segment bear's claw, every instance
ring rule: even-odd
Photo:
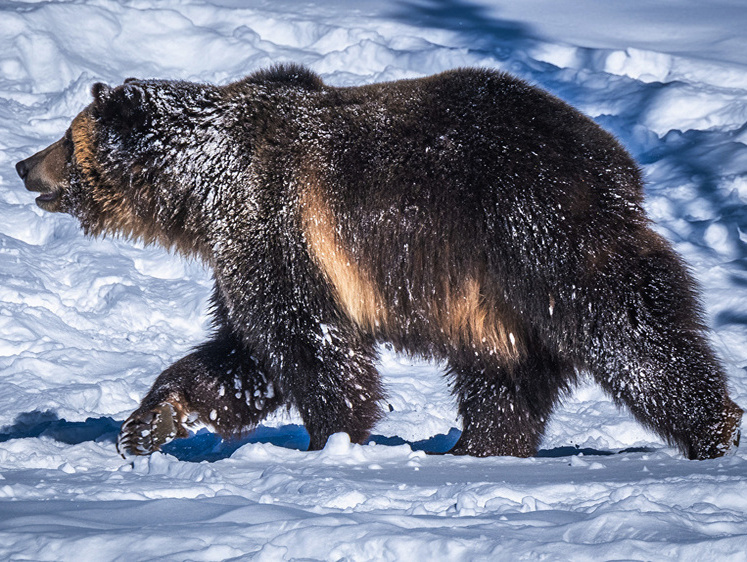
[[[133,413],[122,425],[116,444],[118,453],[125,459],[127,454],[134,455],[148,455],[160,449],[160,447],[174,439],[179,433],[181,425],[177,419],[175,407],[166,401],[150,411]]]

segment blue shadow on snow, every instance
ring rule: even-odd
[[[241,439],[227,440],[204,429],[187,438],[173,441],[162,448],[163,452],[187,462],[215,461],[229,457],[240,447],[249,443],[266,443],[290,449],[307,450],[310,435],[302,425],[289,424],[278,428],[260,426]],[[18,415],[13,425],[0,428],[0,442],[25,438],[47,438],[71,445],[90,441],[111,443],[113,447],[122,422],[109,417],[89,418],[82,422],[70,422],[60,418],[52,411],[35,411]],[[454,445],[462,433],[453,427],[448,434],[440,434],[420,441],[408,441],[399,437],[372,435],[367,441],[386,446],[408,445],[414,450],[420,450],[435,454],[447,453]],[[616,454],[615,452],[569,446],[539,450],[536,457],[555,458],[579,455],[590,456],[607,456]],[[653,449],[631,448],[619,452],[649,452]]]

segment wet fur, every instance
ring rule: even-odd
[[[160,404],[172,403],[181,429],[197,419],[229,435],[255,425],[278,406],[296,406],[309,430],[312,448],[321,448],[331,433],[346,430],[355,442],[363,442],[378,418],[384,392],[375,367],[377,342],[388,341],[400,351],[446,361],[465,430],[453,453],[528,456],[535,452],[557,399],[575,382],[577,371],[586,371],[637,419],[694,459],[720,456],[733,444],[743,412],[728,397],[725,375],[708,344],[693,280],[669,244],[651,230],[641,206],[642,180],[637,166],[613,137],[561,101],[513,77],[488,70],[461,69],[422,79],[352,88],[331,88],[302,67],[288,66],[266,70],[224,87],[174,82],[129,80],[118,88],[94,86],[94,103],[73,121],[71,171],[59,207],[77,216],[89,234],[119,233],[202,257],[214,270],[215,337],[161,374],[122,432],[132,452],[150,452],[133,427],[145,427]]]

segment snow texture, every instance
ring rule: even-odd
[[[598,388],[586,382],[554,413],[538,457],[528,459],[427,456],[421,450],[446,451],[459,435],[455,407],[438,367],[382,351],[381,367],[389,396],[371,445],[352,445],[344,434],[333,435],[323,451],[302,452],[309,440],[295,413],[278,414],[240,443],[225,443],[207,431],[171,444],[155,455],[123,462],[113,447],[120,422],[135,408],[162,369],[207,337],[210,275],[201,264],[120,239],[86,239],[73,218],[41,212],[14,172],[14,163],[55,141],[90,98],[89,87],[98,80],[117,85],[130,76],[226,83],[282,60],[303,63],[337,86],[427,75],[463,65],[504,69],[547,89],[579,108],[619,137],[643,166],[648,183],[646,207],[657,228],[686,258],[701,284],[714,346],[724,361],[735,402],[747,407],[747,10],[742,0],[601,3],[595,0],[511,2],[504,0],[260,1],[249,4],[236,0],[57,1],[0,3],[0,558],[44,560],[257,559],[383,560],[608,559],[744,560],[747,549],[747,449],[714,461],[687,461],[615,407]]]

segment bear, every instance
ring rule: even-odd
[[[742,411],[729,397],[725,373],[709,342],[695,283],[684,262],[652,227],[642,207],[642,171],[618,141],[585,115],[543,90],[497,69],[457,68],[434,76],[353,87],[332,87],[305,67],[282,63],[226,85],[129,78],[120,86],[92,85],[92,101],[74,120],[62,139],[18,164],[16,170],[43,210],[73,214],[87,235],[116,235],[157,244],[208,263],[215,279],[211,300],[214,328],[211,339],[165,370],[123,425],[116,445],[122,455],[149,455],[199,422],[228,437],[250,429],[279,407],[296,407],[309,433],[309,450],[322,448],[330,434],[346,431],[353,442],[364,443],[380,416],[385,393],[376,365],[379,344],[387,342],[399,352],[444,362],[464,429],[451,454],[533,456],[555,405],[585,372],[617,403],[690,459],[714,459],[738,445]]]

